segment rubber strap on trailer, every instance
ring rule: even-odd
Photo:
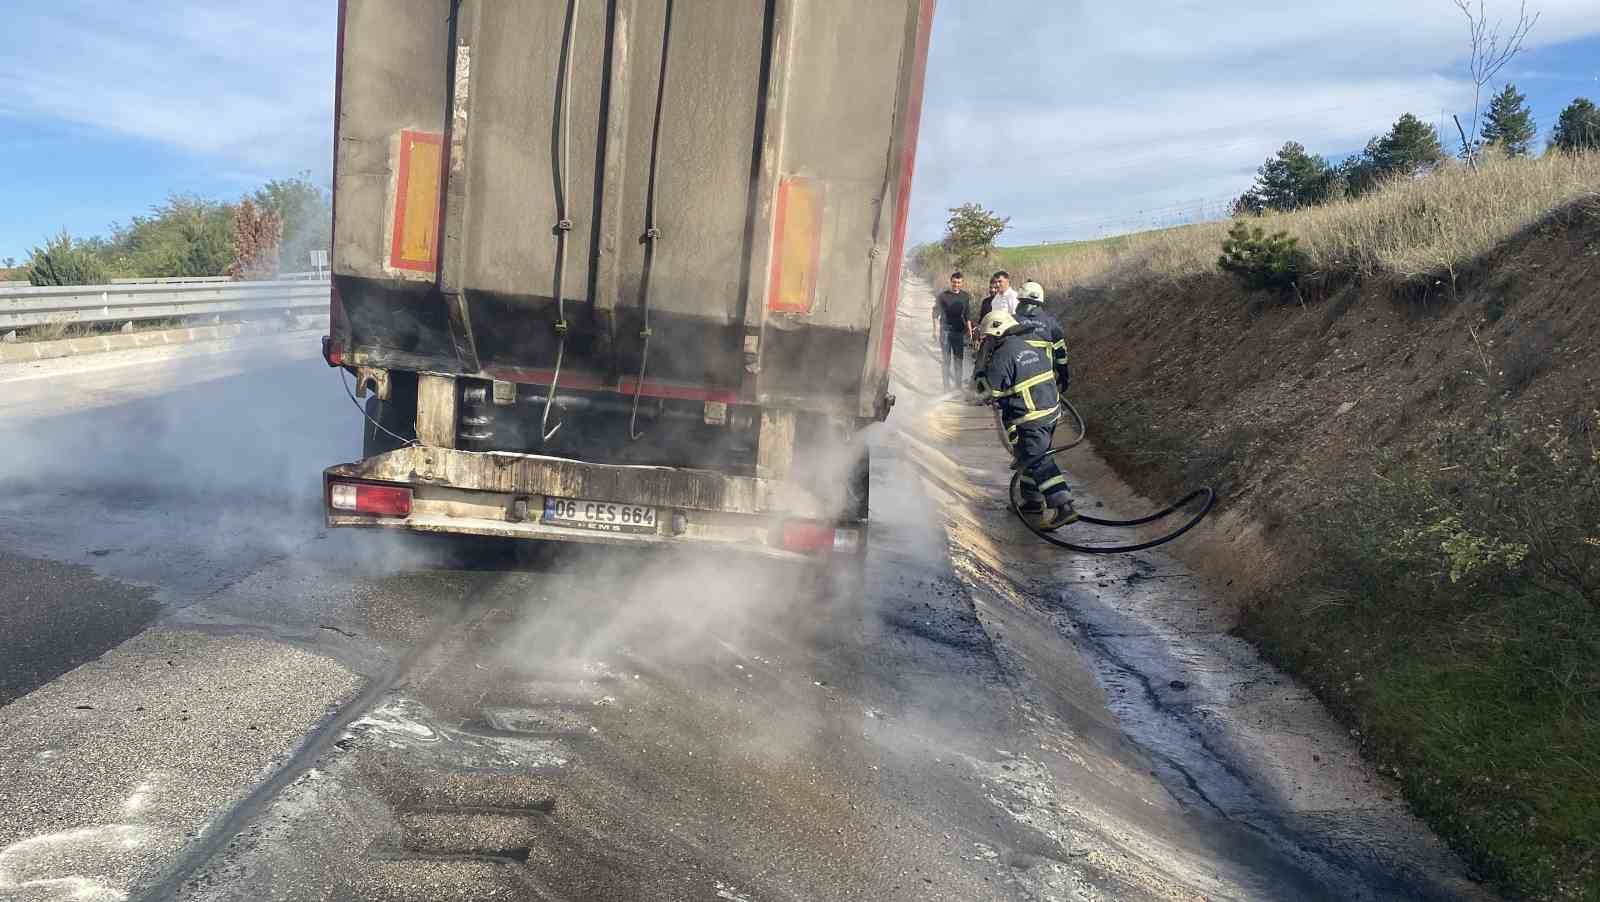
[[[641,328],[640,335],[642,342],[640,365],[629,424],[630,439],[635,441],[643,436],[636,429],[637,415],[647,367],[649,346],[652,333],[649,316],[649,298],[656,243],[662,236],[655,219],[659,143],[669,65],[670,41],[674,0],[666,0],[658,82],[650,149],[645,210],[645,229],[639,241],[645,246],[640,292]]]
[[[570,142],[570,100],[573,45],[580,0],[569,0],[563,40],[557,94],[558,116],[557,152],[554,160],[557,188],[556,202],[557,221],[554,228],[557,241],[554,280],[554,288],[558,309],[558,318],[554,325],[559,344],[554,369],[541,421],[542,442],[548,442],[560,430],[561,422],[549,428],[550,414],[554,404],[562,367],[568,327],[564,310],[564,282],[568,238],[572,228],[567,209],[567,185]]]

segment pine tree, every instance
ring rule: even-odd
[[[1408,113],[1401,116],[1388,133],[1379,140],[1375,149],[1374,160],[1380,173],[1386,176],[1414,174],[1431,165],[1435,165],[1444,160],[1445,156],[1435,127],[1422,121],[1412,114]]]
[[[1336,178],[1342,180],[1350,196],[1358,196],[1376,188],[1388,179],[1412,176],[1442,162],[1446,157],[1434,127],[1408,113],[1401,116],[1386,134],[1370,139],[1362,153],[1344,160],[1336,172]]]
[[[1516,91],[1515,85],[1509,83],[1491,100],[1482,130],[1482,138],[1485,144],[1499,146],[1508,156],[1517,157],[1527,156],[1537,131],[1532,113],[1526,103],[1526,96]]]
[[[1346,158],[1338,167],[1338,178],[1343,182],[1346,192],[1354,198],[1375,189],[1380,182],[1383,175],[1377,169],[1376,158],[1381,138],[1375,137],[1370,139],[1362,152]]]
[[[1564,151],[1600,150],[1600,108],[1586,98],[1578,97],[1561,112],[1551,139],[1551,146]]]
[[[1333,180],[1333,171],[1324,158],[1308,153],[1304,145],[1290,141],[1259,167],[1256,183],[1246,197],[1264,208],[1286,211],[1314,205],[1327,199]]]

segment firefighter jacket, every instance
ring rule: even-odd
[[[1056,377],[1058,391],[1064,394],[1070,383],[1068,356],[1064,330],[1058,321],[1039,304],[1030,300],[1022,300],[1018,305],[1016,316],[1020,323],[1033,326],[1036,334],[1029,337],[1030,344],[1049,352]]]
[[[1015,443],[1018,428],[1026,425],[1053,426],[1058,421],[1059,397],[1050,349],[1036,346],[1038,331],[1027,323],[1020,323],[995,341],[986,364],[975,376],[980,399],[994,403],[998,408],[1010,442]]]

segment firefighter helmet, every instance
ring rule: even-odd
[[[1041,285],[1034,281],[1028,281],[1023,285],[1019,294],[1019,300],[1030,301],[1037,303],[1043,303],[1045,297],[1043,289]]]
[[[980,329],[984,335],[997,338],[1002,336],[1007,331],[1017,325],[1017,321],[1009,312],[1001,310],[989,313],[982,322]]]

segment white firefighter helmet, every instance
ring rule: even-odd
[[[990,313],[983,319],[980,330],[984,335],[997,338],[1002,336],[1005,332],[1017,325],[1017,321],[1011,313],[1003,310],[998,310]]]
[[[1045,297],[1043,289],[1041,285],[1034,281],[1027,281],[1022,287],[1019,293],[1019,300],[1026,301],[1031,301],[1037,303],[1043,303]]]

